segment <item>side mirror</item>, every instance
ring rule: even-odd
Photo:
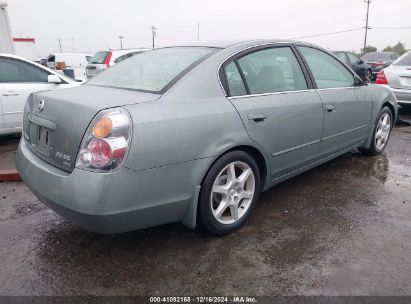
[[[51,74],[52,75],[48,75],[48,83],[58,84],[62,83],[61,77],[60,79],[58,76]]]
[[[364,61],[360,59],[358,62],[358,64],[364,64]]]

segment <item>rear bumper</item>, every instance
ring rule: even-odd
[[[167,223],[182,221],[192,206],[195,196],[197,180],[193,172],[198,172],[199,166],[205,168],[210,160],[206,159],[140,171],[136,171],[123,167],[113,173],[97,173],[76,169],[70,173],[63,171],[48,164],[33,154],[27,147],[24,139],[22,139],[17,152],[17,168],[24,182],[42,202],[59,214],[89,231],[105,234],[119,233]]]
[[[392,91],[395,96],[397,100],[397,103],[401,105],[402,104],[410,105],[411,103],[411,90],[400,89],[392,88],[388,86],[385,87],[389,88]]]

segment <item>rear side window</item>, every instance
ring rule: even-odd
[[[347,55],[349,59],[352,64],[358,64],[360,60],[359,57],[358,57],[355,55],[351,53],[347,53]]]
[[[119,57],[115,60],[113,61],[116,63],[118,63],[122,61],[127,58],[127,54],[123,55]]]
[[[405,54],[401,57],[400,57],[398,61],[394,63],[394,65],[399,66],[411,66],[411,53],[406,53],[408,54]]]
[[[253,52],[238,59],[239,65],[243,73],[249,89],[250,94],[257,94],[288,91],[303,90],[308,88],[303,72],[293,52],[290,47],[277,47]]]
[[[355,80],[353,75],[348,71],[346,67],[333,57],[326,53],[322,51],[313,48],[307,47],[299,47],[307,63],[313,74],[316,84],[319,89],[332,88],[350,87],[355,85]]]
[[[247,93],[245,86],[242,80],[241,75],[234,61],[233,61],[225,67],[225,74],[229,91],[229,95],[231,96],[235,96],[246,95]]]
[[[0,58],[0,83],[44,83],[48,82],[48,76],[50,74],[30,64],[18,60],[6,58]]]
[[[349,64],[346,54],[343,52],[338,52],[334,54],[343,62],[347,64]]]

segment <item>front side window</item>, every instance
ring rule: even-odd
[[[23,62],[19,60],[7,58],[0,58],[0,83],[44,83],[48,82],[48,76],[50,74],[28,63]]]
[[[288,91],[303,90],[308,88],[303,72],[293,52],[290,47],[277,47],[253,52],[238,59],[238,62],[248,86],[250,94],[257,94]]]
[[[241,75],[234,61],[232,61],[232,62],[225,66],[225,76],[226,76],[229,93],[230,96],[237,96],[246,95],[247,93],[245,86],[242,80]]]
[[[353,75],[348,71],[346,67],[337,60],[328,54],[322,51],[309,47],[299,47],[307,63],[313,74],[316,84],[319,89],[332,88],[351,87],[355,85],[355,80]]]
[[[160,92],[177,77],[193,64],[212,52],[215,49],[206,47],[170,47],[141,53],[139,56],[132,56],[129,60],[123,61],[110,68],[104,73],[100,73],[87,82],[86,85],[94,85],[119,88],[151,92]]]

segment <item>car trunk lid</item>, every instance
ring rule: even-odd
[[[104,109],[133,104],[151,102],[159,98],[160,95],[141,92],[88,85],[84,85],[74,88],[55,91],[37,93],[30,95],[24,111],[23,130],[24,139],[28,142],[31,151],[46,162],[61,169],[71,172],[74,168],[78,151],[85,132],[91,121],[98,112]]]
[[[387,79],[390,86],[390,87],[398,89],[404,89],[411,90],[411,67],[403,66],[392,66],[389,68],[384,70]]]

